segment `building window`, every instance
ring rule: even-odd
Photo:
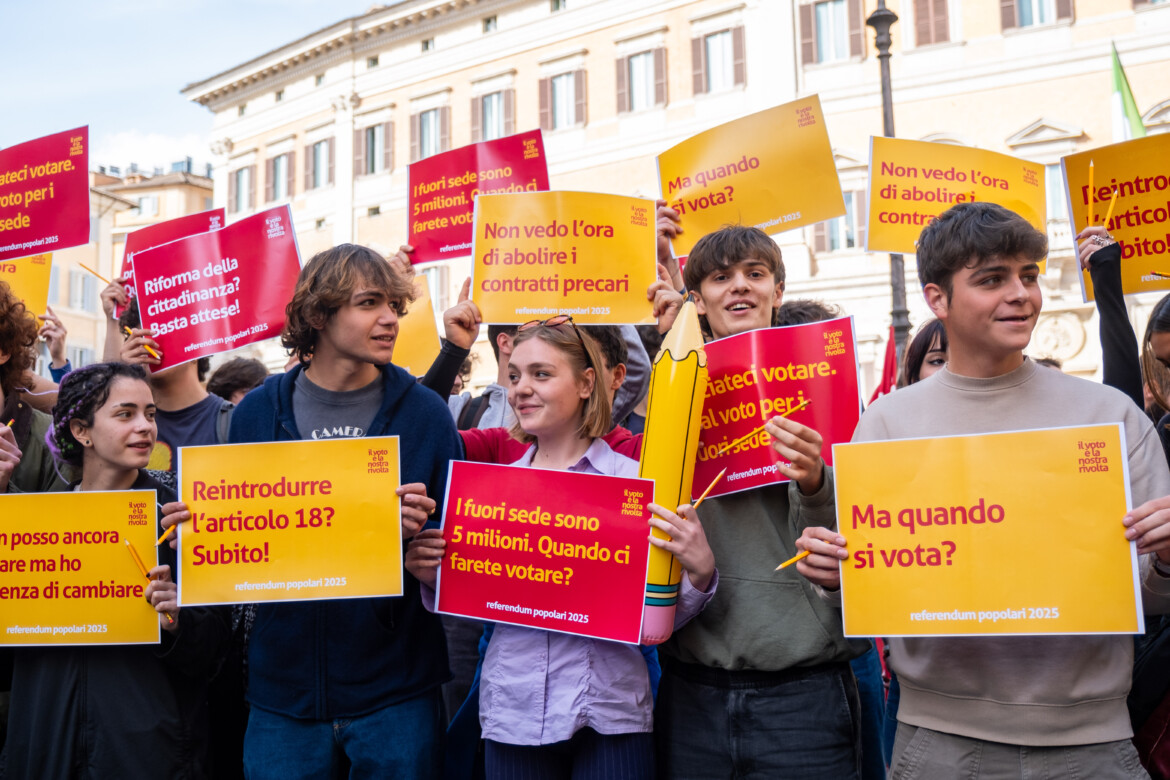
[[[744,28],[740,26],[698,37],[692,39],[693,94],[713,93],[745,84],[746,77]],[[660,80],[665,83],[664,73]]]
[[[267,172],[268,188],[266,201],[270,202],[290,197],[292,188],[291,181],[292,169],[291,160],[291,153],[286,153],[270,159]]]
[[[318,87],[323,85],[325,78],[324,74],[316,74],[314,78],[314,84]]]
[[[380,215],[380,206],[373,206],[368,208],[367,213],[367,217],[375,217]]]
[[[67,347],[67,357],[74,369],[82,368],[89,365],[94,362],[94,352],[91,348],[81,347]]]
[[[384,170],[383,151],[386,145],[385,126],[380,124],[369,127],[364,130],[364,136],[366,152],[365,169],[365,174],[373,174]]]
[[[1048,220],[1062,220],[1067,219],[1067,206],[1065,196],[1064,178],[1061,169],[1061,165],[1058,163],[1045,165],[1046,191],[1046,207]]]
[[[1001,0],[1000,4],[1002,28],[1006,30],[1016,27],[1027,27],[1051,24],[1060,20],[1071,19],[1073,15],[1073,0]]]
[[[837,62],[862,56],[864,52],[864,24],[862,0],[822,0],[817,2],[807,2],[799,6],[801,46],[801,60],[803,65]]]
[[[843,192],[846,209],[846,215],[814,225],[813,230],[813,238],[814,252],[821,253],[864,248],[866,241],[865,230],[866,216],[866,194],[864,190]]]
[[[203,210],[211,210],[213,207],[213,197],[208,196],[203,198]]]
[[[330,174],[331,168],[330,162],[332,139],[327,139],[314,143],[311,147],[310,162],[310,189],[316,189],[332,183]]]
[[[440,152],[440,114],[439,109],[432,109],[419,113],[419,132],[418,136],[419,150],[419,159],[423,159]]]
[[[450,271],[447,265],[436,264],[421,270],[426,279],[429,294],[435,311],[445,311],[449,306]]]
[[[254,207],[253,174],[253,166],[246,166],[233,171],[229,176],[229,213],[235,213],[250,210]]]
[[[495,31],[497,28],[497,16],[493,15],[482,19],[482,29],[484,33],[489,33]]]
[[[325,228],[326,222],[325,218],[318,218],[315,222],[315,229],[320,230]]]
[[[238,113],[237,115],[241,117],[246,114],[246,104],[240,104],[237,109]]]
[[[279,90],[275,90],[274,97],[275,102],[282,102],[284,98],[284,90],[283,89]]]
[[[376,55],[367,57],[366,64],[367,69],[377,68],[379,64],[379,57]]]
[[[393,124],[387,122],[355,130],[354,141],[355,152],[354,163],[354,176],[370,175],[390,170],[392,166]]]
[[[159,200],[157,195],[151,196],[142,196],[138,198],[138,205],[137,209],[139,216],[152,217],[158,215],[159,205]]]
[[[435,41],[433,37],[431,38],[427,38],[422,40],[421,45],[421,50],[425,52],[433,50],[435,45]]]
[[[655,79],[654,57],[653,52],[647,51],[632,56],[628,58],[629,98],[631,111],[637,111],[646,109],[655,105],[654,85]]]
[[[503,92],[493,92],[482,97],[482,140],[493,140],[504,136]]]
[[[550,0],[550,8],[551,12],[556,12],[561,11],[566,9],[567,5],[567,0]]]
[[[915,0],[914,4],[915,46],[922,46],[949,42],[948,0]]]
[[[552,78],[551,82],[552,96],[552,129],[559,129],[575,125],[575,113],[574,108],[576,100],[575,89],[575,73],[565,73]]]
[[[60,274],[58,266],[52,264],[50,268],[49,287],[48,291],[47,302],[50,305],[58,304],[60,300]]]

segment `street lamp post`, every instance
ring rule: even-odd
[[[878,0],[878,6],[865,23],[875,29],[875,43],[879,58],[883,115],[883,132],[885,137],[894,137],[894,123],[889,59],[892,39],[890,32],[892,26],[899,18],[894,12],[886,8],[884,0]],[[902,254],[890,254],[892,299],[892,316],[898,365],[900,365],[911,327],[906,296],[904,259]]]

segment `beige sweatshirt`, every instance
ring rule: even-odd
[[[960,638],[892,638],[889,662],[902,684],[898,721],[939,731],[1010,744],[1042,746],[1090,744],[1132,737],[1126,702],[1132,676],[1133,641],[1130,635]],[[1133,506],[1170,493],[1170,473],[1158,437],[1146,415],[1126,396],[1113,388],[1062,374],[1026,360],[1019,369],[992,379],[963,378],[944,369],[926,380],[881,398],[864,413],[853,438],[855,442],[996,432],[1122,422],[1127,443]],[[1146,613],[1170,612],[1170,580],[1155,573],[1148,556],[1143,556],[1141,578]],[[1100,522],[1115,524],[1122,535],[1121,517],[1103,517]]]

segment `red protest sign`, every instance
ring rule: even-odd
[[[88,243],[90,230],[89,220],[88,127],[82,127],[19,144],[0,151],[0,260],[54,251]]]
[[[290,299],[301,266],[289,206],[285,205],[253,215],[218,231],[203,233],[139,252],[134,257],[135,285],[143,327],[153,330],[162,351],[162,363],[155,370],[226,351],[278,335],[285,324],[285,306]]]
[[[459,148],[412,163],[409,167],[409,242],[414,248],[412,261],[416,264],[467,256],[472,253],[474,203],[477,195],[501,193],[548,191],[549,181],[541,131],[535,130]]]
[[[128,234],[126,238],[123,260],[120,276],[127,280],[126,290],[129,297],[134,298],[133,275],[133,258],[136,253],[190,236],[221,229],[225,223],[225,210],[222,208],[185,216],[141,228]],[[116,307],[115,317],[119,317],[124,307]]]
[[[693,483],[696,487],[708,486],[725,466],[727,476],[716,485],[711,496],[729,494],[787,481],[775,465],[786,462],[772,447],[770,434],[758,428],[777,415],[785,415],[817,431],[823,438],[822,456],[827,464],[832,465],[832,444],[850,441],[860,416],[862,401],[859,388],[855,338],[851,316],[803,325],[755,330],[705,344],[709,374]],[[749,437],[732,447],[727,447],[742,437]],[[807,399],[808,406],[797,409]]]
[[[437,584],[437,608],[439,612],[629,643],[639,642],[648,556],[648,504],[653,496],[652,480],[453,461],[450,466],[443,525],[446,548]]]

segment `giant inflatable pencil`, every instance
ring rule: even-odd
[[[651,375],[639,473],[639,477],[655,480],[654,502],[665,507],[674,508],[691,501],[692,482],[700,431],[700,425],[708,374],[698,316],[693,303],[686,301],[671,329],[666,335],[660,351],[656,357]],[[650,551],[641,642],[650,645],[662,643],[671,636],[682,571],[674,556],[652,545]],[[664,540],[669,537],[655,528],[652,533]]]

